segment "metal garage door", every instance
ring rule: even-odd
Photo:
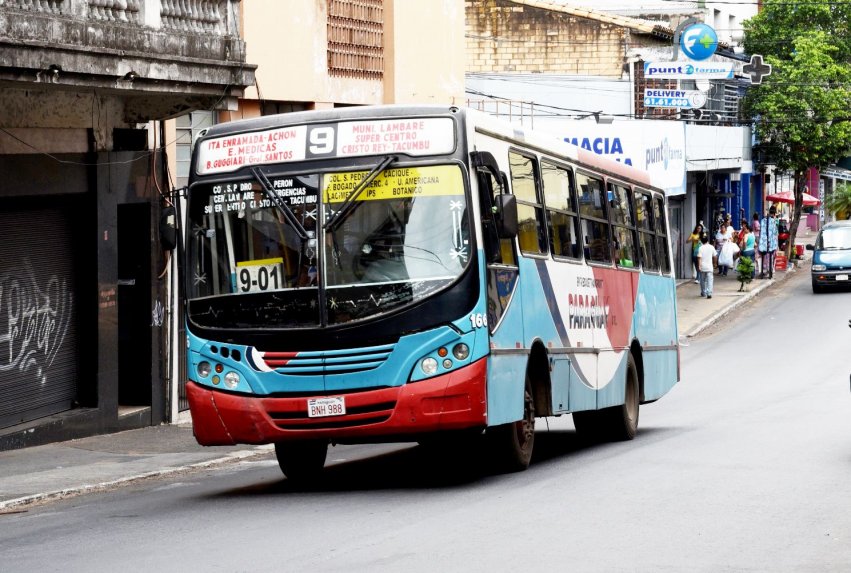
[[[74,266],[73,207],[63,204],[68,200],[45,196],[36,202],[5,199],[0,215],[0,429],[70,409],[76,396],[79,365],[78,338],[78,295],[75,291]]]

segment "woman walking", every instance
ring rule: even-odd
[[[743,257],[749,257],[752,262],[755,261],[755,235],[750,229],[748,224],[743,221],[741,231],[739,232],[741,255]],[[752,273],[751,278],[755,277],[755,269]]]
[[[701,241],[700,238],[703,233],[703,227],[702,223],[698,223],[695,227],[691,235],[687,238],[686,243],[691,245],[691,256],[694,272],[694,283],[698,283],[700,274],[698,262],[698,251],[701,245]]]

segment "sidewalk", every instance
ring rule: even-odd
[[[207,448],[197,445],[189,424],[174,424],[146,428],[11,451],[0,452],[0,514],[27,511],[27,506],[40,502],[60,499],[84,493],[109,489],[124,484],[155,477],[177,474],[189,470],[226,464],[253,457],[273,455],[271,446],[240,446]],[[795,270],[793,266],[789,271],[775,273],[773,280],[753,280],[746,292],[736,292],[740,285],[733,272],[727,277],[715,276],[713,299],[700,298],[699,286],[690,281],[682,281],[677,289],[680,335],[693,336],[772,285],[782,281]],[[800,245],[813,241],[813,234],[806,232],[799,237]]]
[[[772,285],[783,280],[796,269],[793,265],[788,271],[775,271],[773,279],[754,279],[746,286],[744,291],[739,291],[741,285],[735,272],[731,270],[727,276],[714,275],[712,299],[707,299],[700,296],[700,286],[692,280],[678,282],[677,290],[677,311],[680,336],[693,337],[738,307],[742,305]]]

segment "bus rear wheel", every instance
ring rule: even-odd
[[[637,432],[639,416],[640,392],[637,368],[633,356],[629,353],[627,359],[627,365],[625,377],[625,387],[624,404],[600,410],[585,411],[573,413],[573,420],[577,431],[580,435],[594,439],[621,441],[633,439]]]
[[[275,442],[275,452],[280,469],[289,480],[301,485],[307,484],[316,479],[321,475],[327,457],[328,442],[324,440],[306,440],[302,441]]]
[[[529,467],[531,460],[535,437],[535,404],[531,381],[527,375],[525,383],[523,417],[518,421],[488,428],[486,434],[494,460],[500,470],[510,472],[522,471]]]

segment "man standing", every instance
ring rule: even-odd
[[[772,206],[769,210],[769,215],[762,220],[760,224],[759,248],[761,264],[761,271],[759,277],[761,279],[765,278],[765,271],[768,270],[768,279],[773,278],[773,274],[775,262],[776,251],[778,247],[778,222],[776,218],[776,207]]]
[[[716,258],[716,251],[713,245],[709,244],[709,239],[707,233],[702,233],[700,238],[701,244],[697,254],[698,266],[699,274],[700,278],[701,296],[705,296],[708,299],[712,299],[714,266]]]

